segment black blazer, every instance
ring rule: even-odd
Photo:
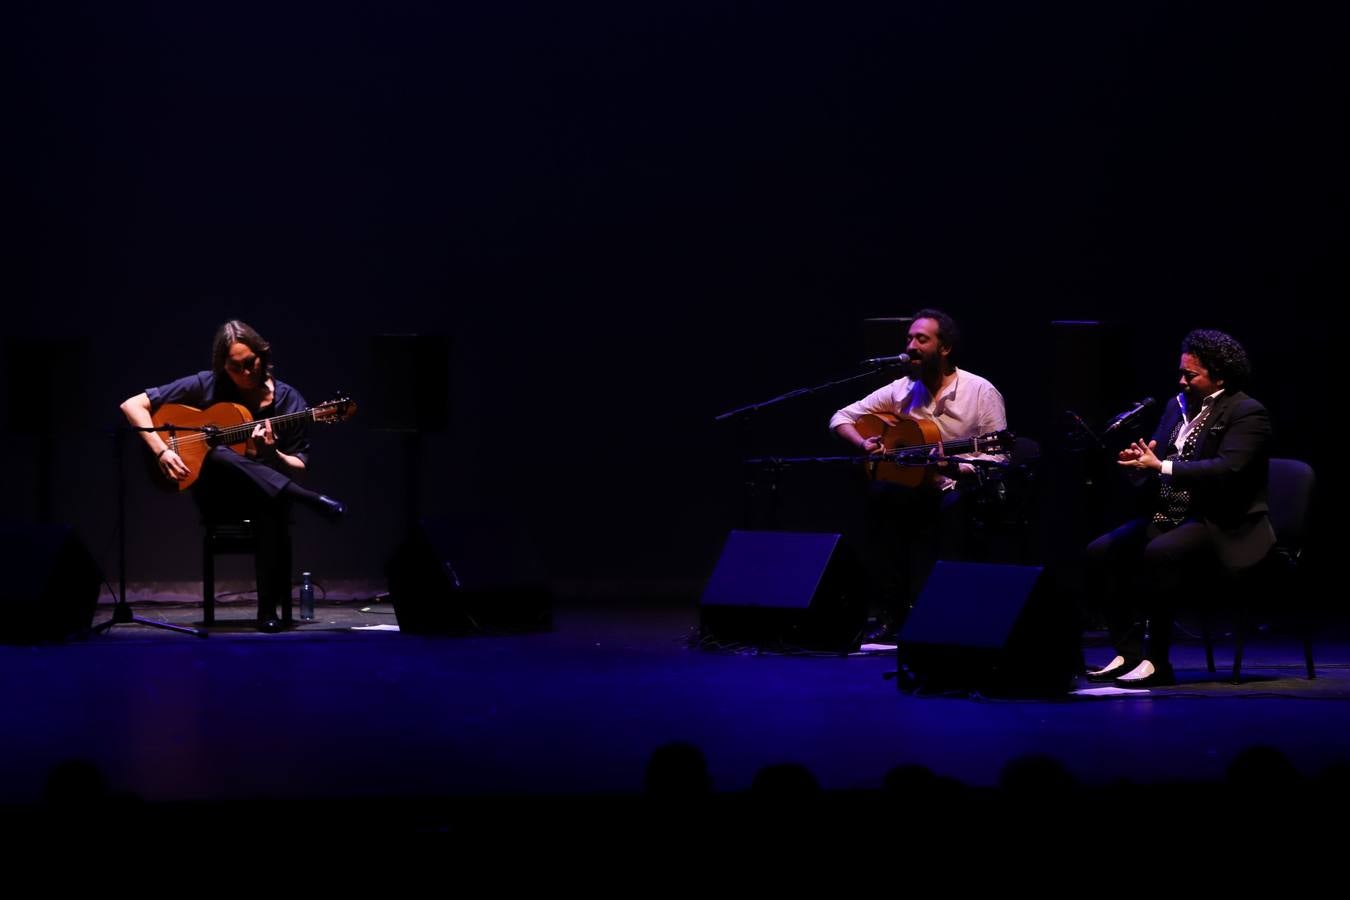
[[[1229,568],[1243,568],[1260,562],[1275,544],[1275,536],[1268,517],[1267,490],[1272,433],[1269,414],[1262,404],[1240,391],[1227,390],[1214,400],[1215,407],[1204,423],[1191,460],[1172,462],[1172,485],[1192,492],[1191,516],[1204,522],[1211,530],[1221,562]],[[1164,458],[1172,452],[1167,443],[1182,414],[1176,398],[1170,399],[1154,436],[1158,458]]]

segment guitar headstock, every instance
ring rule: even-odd
[[[1016,441],[1016,435],[1010,431],[1005,429],[981,435],[974,440],[980,453],[1007,453],[1012,452]]]
[[[312,408],[313,421],[330,424],[346,421],[354,415],[357,409],[356,403],[347,397],[340,397],[316,406]]]

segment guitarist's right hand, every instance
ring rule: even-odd
[[[872,455],[878,455],[884,453],[886,449],[885,445],[881,437],[876,436],[866,438],[860,446],[863,451]]]
[[[190,470],[178,454],[173,449],[165,449],[163,453],[159,455],[157,462],[161,471],[165,477],[173,481],[181,481],[189,476]]]

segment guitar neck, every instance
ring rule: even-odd
[[[236,443],[250,437],[259,420],[254,420],[239,425],[222,428],[215,432],[215,436],[225,443]],[[308,408],[302,411],[276,416],[265,416],[261,418],[271,420],[274,427],[302,420],[310,420],[314,418],[315,408]]]
[[[985,452],[985,448],[980,444],[995,444],[993,449],[997,450],[997,442],[987,440],[982,442],[978,437],[958,440],[942,442],[943,452],[949,455],[971,452]],[[938,444],[918,444],[897,448],[895,452],[902,454],[913,454],[930,452],[938,448]]]

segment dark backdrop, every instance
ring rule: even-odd
[[[7,130],[14,148],[7,337],[72,341],[57,372],[5,370],[10,514],[76,522],[105,563],[114,562],[114,471],[103,432],[124,396],[206,366],[212,330],[227,317],[245,318],[274,342],[279,374],[315,401],[343,388],[367,405],[380,402],[367,346],[373,333],[447,334],[451,339],[450,428],[422,442],[422,510],[506,516],[526,526],[558,576],[583,582],[701,580],[741,510],[739,456],[837,449],[824,428],[829,412],[861,393],[862,385],[783,405],[740,428],[712,424],[716,412],[848,371],[863,349],[862,319],[942,305],[966,325],[968,366],[1003,388],[1014,427],[1052,443],[1067,387],[1099,376],[1055,361],[1051,320],[1108,320],[1128,326],[1127,374],[1102,410],[1171,390],[1180,336],[1196,325],[1229,329],[1247,343],[1258,368],[1253,391],[1273,409],[1282,452],[1314,461],[1332,497],[1341,494],[1329,408],[1346,290],[1344,21],[1320,7],[1272,3],[1080,5],[868,3],[801,7],[776,3],[524,3],[30,4],[10,36],[18,89]],[[358,419],[318,435],[313,484],[350,502],[350,520],[336,529],[304,524],[297,563],[332,577],[377,577],[403,520],[404,438],[372,430]],[[131,569],[134,579],[191,579],[198,566],[192,504],[151,496],[138,476],[132,483]],[[809,510],[792,524],[833,528],[836,475],[797,478]],[[43,441],[12,412],[35,397],[59,410],[56,441]],[[41,488],[41,460],[51,462],[51,490]]]

